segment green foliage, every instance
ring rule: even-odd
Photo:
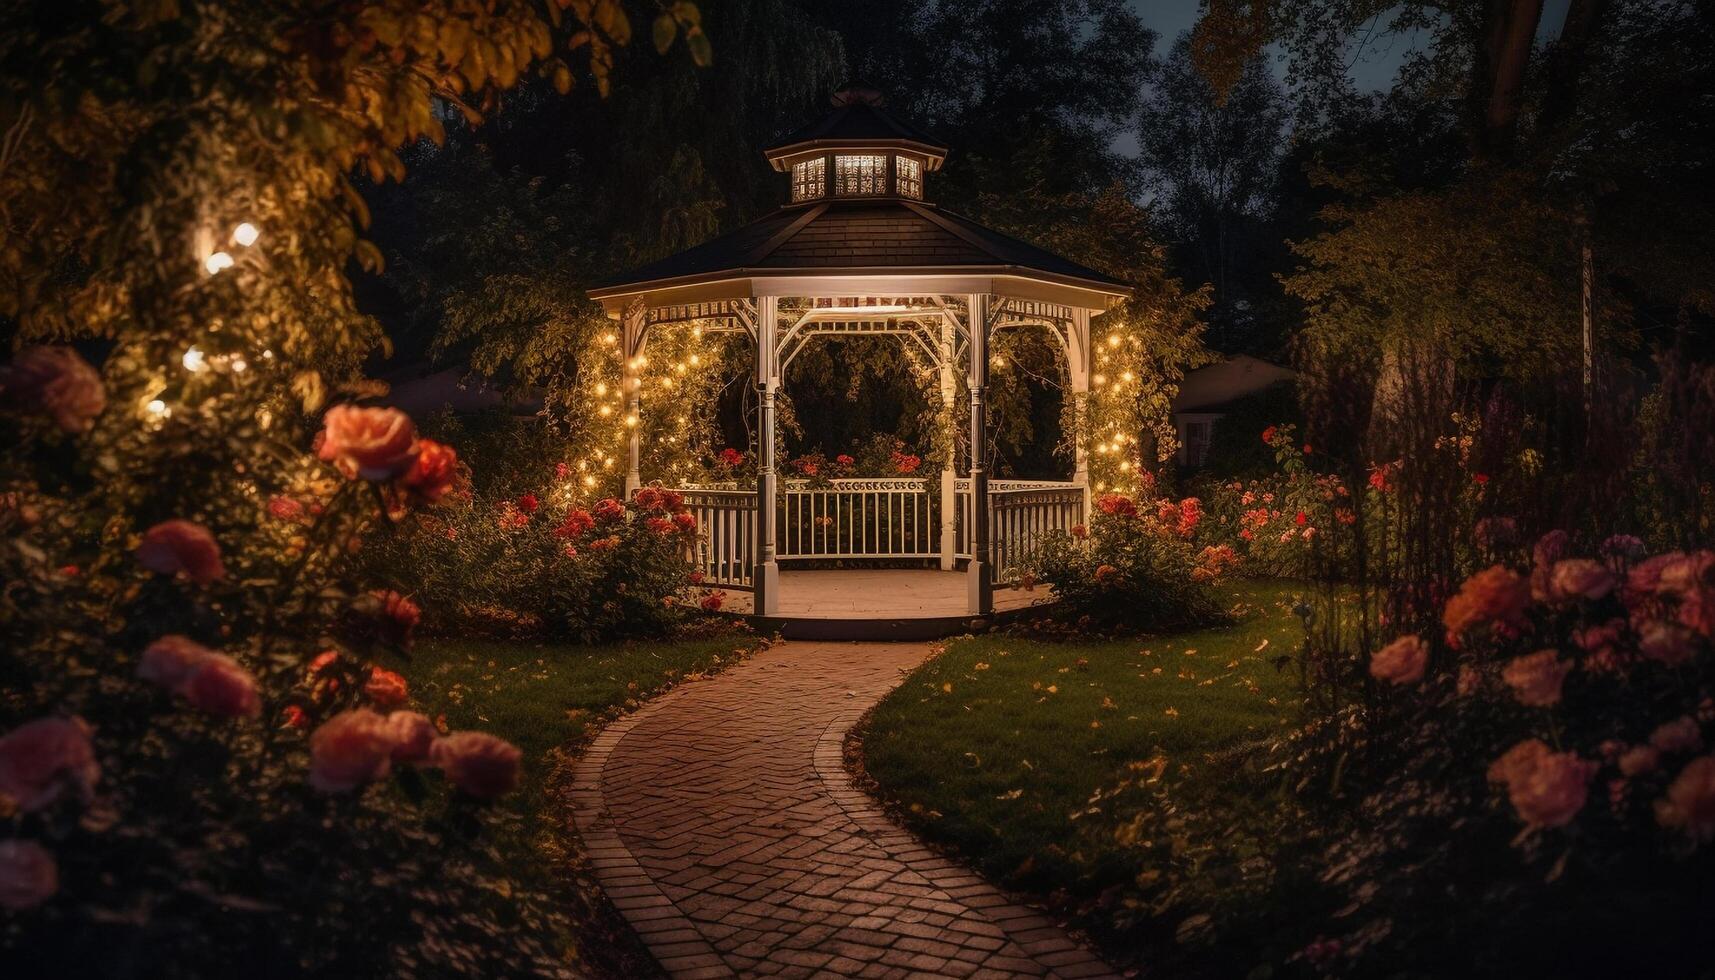
[[[1258,477],[1274,470],[1277,461],[1274,448],[1258,437],[1269,426],[1284,423],[1302,427],[1303,413],[1299,405],[1294,382],[1277,383],[1223,407],[1223,415],[1213,423],[1209,445],[1200,474],[1217,479],[1244,479]]]

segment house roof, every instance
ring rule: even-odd
[[[1291,369],[1247,355],[1237,355],[1189,372],[1183,378],[1171,409],[1177,413],[1189,412],[1219,414],[1237,401],[1279,382],[1291,380],[1298,376]]]
[[[1123,281],[926,203],[902,199],[836,200],[783,209],[725,235],[596,284],[590,292],[597,298],[647,285],[663,285],[747,275],[830,271],[880,273],[931,270],[1028,276],[1129,296],[1132,288]]]
[[[927,153],[937,164],[948,152],[947,146],[920,128],[890,113],[876,104],[862,100],[844,102],[820,118],[788,134],[763,150],[770,161],[804,150],[822,147],[892,145],[906,145]]]

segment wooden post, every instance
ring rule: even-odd
[[[956,490],[957,471],[956,444],[952,431],[942,433],[949,450],[941,474],[940,499],[940,568],[945,571],[954,570],[957,558],[956,533],[958,504]],[[954,337],[955,327],[948,314],[942,314],[940,326],[939,347],[941,356],[940,387],[944,420],[950,420],[956,398],[957,382],[954,355],[956,348]]]
[[[990,503],[988,495],[988,454],[986,416],[986,389],[989,368],[988,339],[990,300],[989,294],[969,294],[967,307],[968,333],[968,383],[971,401],[970,430],[970,490],[973,503],[971,525],[967,532],[972,556],[967,567],[968,587],[968,611],[973,615],[988,615],[994,609],[989,550]]]
[[[647,307],[640,297],[626,307],[622,315],[622,365],[627,432],[627,467],[624,486],[625,498],[629,499],[641,487],[640,460],[641,409],[641,359],[645,348]]]
[[[779,607],[779,575],[776,557],[776,485],[775,460],[776,398],[779,382],[777,359],[778,301],[776,297],[766,296],[757,299],[755,382],[758,396],[758,460],[756,525],[757,533],[757,563],[753,571],[754,612],[759,615],[776,615]]]
[[[1067,352],[1070,387],[1078,409],[1075,415],[1080,430],[1075,433],[1075,463],[1074,482],[1084,489],[1083,517],[1086,522],[1089,518],[1092,496],[1090,485],[1088,454],[1091,436],[1088,404],[1093,355],[1093,346],[1089,309],[1074,308],[1071,322],[1069,326]]]

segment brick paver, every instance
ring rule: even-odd
[[[715,678],[682,686],[600,733],[578,764],[574,816],[600,882],[667,971],[679,978],[734,976],[973,977],[1112,977],[1115,972],[1043,915],[1013,902],[975,873],[934,853],[891,821],[852,783],[841,761],[844,735],[862,714],[929,654],[925,645],[791,642],[771,649]]]

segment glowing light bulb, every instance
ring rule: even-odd
[[[1111,333],[1107,339],[1109,347],[1117,347],[1121,342],[1121,337],[1116,333]]]
[[[700,356],[694,353],[689,356],[689,363],[694,366],[699,365],[700,363]]]
[[[234,265],[234,260],[229,254],[223,251],[216,251],[204,259],[204,269],[212,276]]]
[[[241,357],[235,357],[230,361],[230,366],[233,371],[237,373],[241,373],[248,369],[248,363]]]
[[[627,415],[624,421],[627,428],[635,428],[638,424],[638,417],[634,415]]]
[[[1105,385],[1106,381],[1105,375],[1101,374],[1096,374],[1093,378],[1093,384],[1097,386]]]
[[[264,360],[272,360],[274,357],[274,352],[270,349],[264,349],[261,355]]]
[[[699,325],[693,327],[692,333],[694,338],[700,339],[703,333],[703,328]]]
[[[151,415],[158,418],[164,418],[169,414],[169,410],[163,400],[157,398],[148,402],[145,407],[146,411]]]
[[[596,478],[592,475],[585,475],[582,480],[585,487],[592,487],[596,485]]]
[[[1131,371],[1126,371],[1122,373],[1121,380],[1125,382],[1131,382],[1134,377]]]
[[[611,344],[617,341],[617,336],[610,332],[602,336],[601,340],[604,343]]]
[[[241,246],[248,247],[254,244],[258,239],[260,233],[256,226],[248,222],[242,222],[233,229],[233,240]]]
[[[608,386],[604,383],[598,383],[595,388],[595,393],[599,396],[605,396],[608,392]]]
[[[607,405],[602,405],[599,409],[599,414],[604,417],[612,415],[612,407]]]
[[[182,364],[185,369],[194,372],[201,371],[206,365],[205,355],[197,346],[191,346],[184,354],[181,359]]]

